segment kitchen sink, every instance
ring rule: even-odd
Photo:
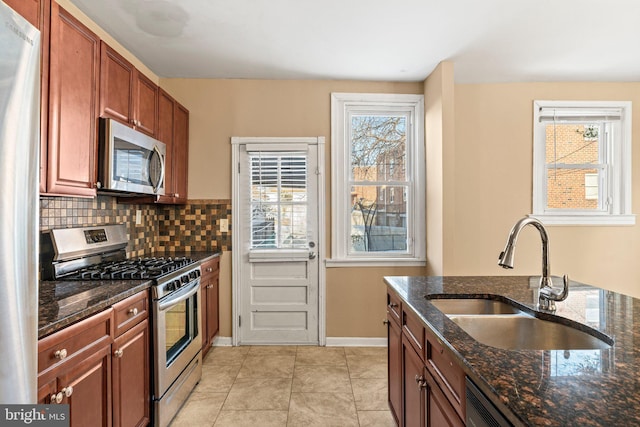
[[[507,350],[560,350],[583,349],[610,349],[611,344],[595,336],[570,326],[556,322],[541,319],[522,313],[521,314],[475,315],[449,315],[448,317],[459,326],[473,338],[483,344]]]
[[[426,296],[429,301],[475,340],[489,346],[510,350],[560,350],[583,349],[606,349],[611,347],[614,341],[593,329],[591,334],[570,325],[551,320],[547,320],[535,317],[534,312],[530,313],[504,301],[486,298],[435,298]],[[585,329],[592,329],[584,326]]]
[[[429,299],[432,304],[442,312],[448,315],[454,315],[458,314],[469,315],[481,315],[504,314],[518,314],[523,312],[519,309],[505,302],[491,299],[475,298],[444,298],[440,299]]]

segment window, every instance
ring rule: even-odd
[[[425,251],[424,134],[423,95],[359,94],[333,93],[332,101],[332,256],[327,265],[365,265],[373,260],[378,265],[396,265],[400,262],[412,265],[424,265]]]
[[[547,224],[606,225],[635,224],[635,215],[631,215],[631,102],[583,101],[534,101],[534,158],[533,215]]]

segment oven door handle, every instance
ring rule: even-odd
[[[195,294],[199,290],[200,284],[200,279],[197,279],[189,285],[180,289],[180,290],[171,294],[169,298],[158,301],[158,307],[161,312],[175,305],[180,302],[189,298]]]

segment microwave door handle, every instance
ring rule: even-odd
[[[153,182],[151,183],[153,187],[154,192],[157,192],[161,183],[163,182],[165,173],[165,161],[164,157],[160,151],[157,146],[154,146],[154,151],[157,156],[158,156],[160,163],[160,176],[157,182]]]
[[[171,298],[164,300],[158,302],[158,307],[160,311],[164,311],[169,308],[180,302],[189,298],[195,294],[199,289],[201,280],[197,279],[188,286],[183,288],[171,295]]]

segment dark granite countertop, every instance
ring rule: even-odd
[[[42,338],[76,322],[97,313],[130,296],[149,288],[153,282],[149,280],[91,280],[87,281],[41,281],[39,289],[39,302],[38,337]],[[173,252],[164,255],[155,253],[156,256],[186,256],[200,262],[219,256],[222,252]]]
[[[538,284],[537,278],[521,277],[415,277],[400,276],[385,278],[386,283],[400,296],[445,343],[458,358],[464,371],[515,425],[534,426],[640,426],[640,300],[627,296],[576,282],[571,282],[568,300],[557,303],[556,315],[590,326],[614,339],[612,348],[601,350],[525,350],[509,351],[481,344],[473,339],[428,301],[424,295],[443,294],[486,296],[501,296],[518,302],[531,309],[536,309]]]

